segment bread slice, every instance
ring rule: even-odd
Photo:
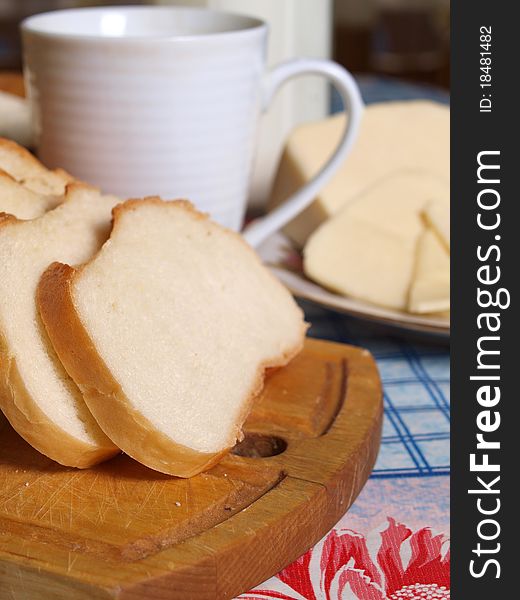
[[[51,262],[58,260],[79,264],[91,258],[108,236],[112,209],[118,200],[112,197],[102,197],[98,191],[83,184],[74,183],[67,187],[65,202],[36,220],[20,221],[9,215],[0,215],[0,407],[17,432],[37,449],[61,464],[78,467],[87,467],[115,454],[119,451],[100,429],[88,410],[78,388],[67,374],[52,348],[38,314],[36,303],[36,289],[41,275]]]
[[[5,138],[0,138],[0,169],[11,175],[13,179],[22,184],[31,191],[42,194],[59,195],[63,194],[67,184],[73,182],[74,178],[62,169],[50,170],[40,163],[31,153],[21,146],[14,142]]]
[[[239,235],[215,224],[185,201],[164,202],[154,197],[141,201],[128,201],[115,209],[112,236],[93,260],[78,270],[56,263],[46,271],[39,286],[38,299],[41,314],[58,355],[82,391],[89,408],[106,434],[126,453],[155,470],[183,477],[193,476],[218,461],[241,436],[241,429],[254,397],[262,387],[265,368],[285,365],[301,349],[306,329],[302,313],[287,290],[269,272]]]
[[[27,188],[22,184],[18,182],[10,175],[4,171],[0,170],[0,212],[8,213],[20,219],[25,220],[37,218],[53,208],[63,201],[63,195],[45,194],[35,192]]]
[[[442,180],[424,171],[401,171],[379,181],[341,211],[318,228],[311,236],[304,249],[304,270],[309,278],[337,292],[365,301],[395,309],[406,310],[408,305],[408,296],[413,274],[417,242],[424,229],[421,210],[434,199],[449,204],[449,185]]]

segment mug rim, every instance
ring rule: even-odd
[[[117,6],[96,6],[61,9],[34,14],[22,20],[20,27],[22,33],[40,36],[44,38],[74,41],[102,41],[106,43],[143,42],[183,42],[219,39],[230,36],[234,38],[249,35],[266,30],[268,26],[262,19],[244,14],[200,7],[139,5],[133,5]],[[140,12],[191,13],[197,15],[211,15],[233,19],[239,22],[237,29],[186,34],[168,34],[146,35],[139,34],[105,35],[94,33],[75,33],[42,28],[38,21],[52,20],[52,18],[70,14],[76,16],[86,12],[93,13],[135,13]]]

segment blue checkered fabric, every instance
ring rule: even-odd
[[[379,326],[364,323],[304,301],[300,301],[308,322],[312,324],[309,335],[318,338],[361,346],[371,351],[376,360],[383,383],[385,414],[381,449],[372,477],[377,478],[449,475],[449,443],[450,421],[449,386],[449,353],[446,347],[438,344],[426,344],[413,339],[404,339],[389,332],[383,332]]]
[[[449,394],[450,370],[449,353],[446,346],[430,344],[411,339],[403,339],[402,332],[384,333],[381,327],[360,322],[329,310],[301,301],[307,319],[312,325],[309,336],[362,346],[370,350],[376,359],[381,376],[384,390],[385,416],[381,449],[372,477],[378,478],[448,475],[450,471],[449,437],[450,433],[450,413]],[[437,88],[409,83],[390,78],[364,76],[356,78],[365,103],[399,100],[428,99],[443,103],[449,103],[449,94]],[[341,110],[342,104],[339,95],[333,90],[331,97],[331,114]]]

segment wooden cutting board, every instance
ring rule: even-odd
[[[318,541],[349,508],[369,476],[379,448],[382,418],[382,397],[379,377],[373,359],[367,351],[344,345],[308,339],[304,351],[288,367],[270,372],[264,390],[247,422],[245,440],[215,468],[188,481],[156,473],[122,455],[93,469],[83,470],[62,467],[34,451],[5,424],[0,428],[0,600],[91,600],[115,598],[123,600],[210,600],[231,598],[272,576]]]

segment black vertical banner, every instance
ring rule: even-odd
[[[519,323],[520,235],[520,140],[519,78],[520,36],[515,2],[452,0],[452,109],[451,113],[452,299],[452,562],[452,599],[457,600],[499,600],[520,597],[518,583],[520,568],[518,561],[520,494],[520,424],[516,407],[520,401],[520,327]]]

